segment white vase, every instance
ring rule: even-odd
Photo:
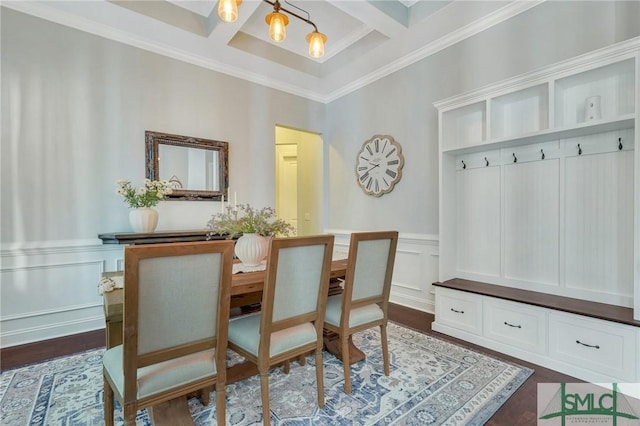
[[[268,240],[264,237],[257,234],[251,233],[249,234],[244,234],[236,241],[235,248],[235,253],[245,266],[258,266],[268,253]]]
[[[151,233],[155,231],[158,221],[158,215],[157,211],[151,208],[145,207],[140,208],[132,209],[129,214],[129,218],[131,226],[134,232],[139,233]]]

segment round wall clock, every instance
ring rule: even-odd
[[[357,155],[355,170],[358,184],[366,194],[378,197],[384,194],[392,191],[395,185],[401,179],[404,160],[400,144],[394,140],[392,136],[384,135],[375,135],[370,139],[365,141]]]

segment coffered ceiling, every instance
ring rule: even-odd
[[[328,102],[535,6],[545,0],[515,1],[430,0],[299,0],[281,1],[282,7],[308,17],[327,38],[325,55],[317,60],[309,57],[306,36],[313,28],[304,21],[291,17],[284,43],[274,43],[268,37],[268,26],[263,18],[274,9],[270,4],[259,0],[244,0],[239,7],[239,19],[233,23],[222,22],[217,15],[217,0],[118,1],[90,0],[70,1],[3,1],[1,5],[72,27],[264,85],[322,102]]]

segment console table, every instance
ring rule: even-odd
[[[103,244],[146,244],[165,243],[178,242],[201,241],[207,240],[207,234],[211,231],[207,230],[188,230],[184,231],[159,231],[151,233],[114,232],[98,234],[98,236],[103,242]],[[224,239],[224,236],[214,236],[210,239]]]

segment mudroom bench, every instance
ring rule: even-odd
[[[433,283],[436,293],[436,315],[431,329],[495,350],[592,382],[640,382],[640,321],[633,319],[633,309],[619,306],[468,280],[455,278],[442,282]]]

